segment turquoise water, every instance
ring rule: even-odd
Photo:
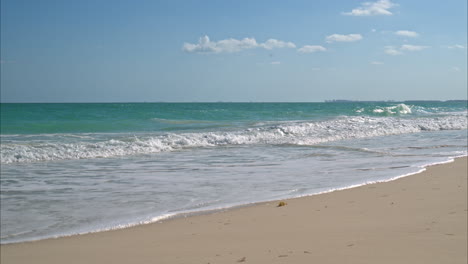
[[[466,102],[407,102],[406,104],[375,102],[367,103],[226,103],[110,103],[102,104],[98,103],[88,104],[1,104],[1,134],[29,134],[52,133],[106,133],[172,131],[188,129],[209,129],[215,127],[247,126],[254,122],[272,121],[321,120],[338,116],[358,116],[362,115],[378,117],[387,116],[400,116],[408,110],[397,105],[411,105],[412,116],[434,113],[464,111],[466,110]]]
[[[1,104],[1,243],[7,243],[106,230],[153,222],[182,213],[216,209],[262,201],[302,196],[379,181],[384,181],[419,171],[429,164],[444,162],[467,154],[467,101],[453,101],[449,102],[356,102],[312,103],[150,103],[66,104]]]

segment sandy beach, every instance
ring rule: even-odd
[[[285,206],[277,207],[278,202],[272,202],[207,214],[167,220],[163,222],[119,230],[25,243],[1,245],[1,264],[21,263],[254,263],[467,263],[467,158],[463,157],[451,163],[428,167],[425,172],[385,183],[372,184],[346,190],[285,201]]]

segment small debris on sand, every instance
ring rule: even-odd
[[[246,261],[246,257],[244,257],[240,259],[236,262],[242,263],[240,262],[245,262]]]
[[[287,203],[283,201],[280,201],[277,206],[277,207],[281,207],[287,205]]]

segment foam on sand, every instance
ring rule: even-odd
[[[199,215],[175,219],[165,222],[108,232],[10,245],[1,245],[1,263],[129,263],[147,263],[156,260],[162,263],[234,263],[238,261],[257,263],[289,262],[294,263],[328,262],[337,263],[355,262],[378,263],[467,263],[467,199],[467,161],[466,156],[451,163],[429,167],[425,172],[391,182],[369,185],[342,191],[285,201],[287,206],[277,207],[278,202],[261,204],[205,215]]]

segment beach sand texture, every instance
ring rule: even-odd
[[[277,207],[278,202],[272,202],[207,214],[167,220],[163,222],[119,230],[25,243],[1,245],[1,263],[211,263],[395,263],[467,263],[467,158],[463,157],[451,163],[429,167],[425,172],[385,183],[367,185],[356,188],[302,198],[287,200],[285,206]]]

